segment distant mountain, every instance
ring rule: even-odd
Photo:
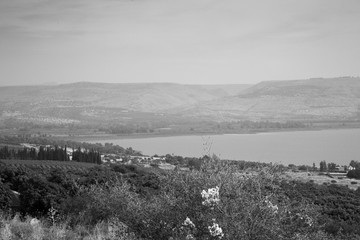
[[[153,112],[179,107],[192,105],[204,101],[214,100],[226,96],[237,95],[244,89],[251,85],[207,85],[185,85],[168,83],[120,84],[80,82],[79,83],[50,86],[0,87],[0,101],[8,103],[31,103],[32,106],[50,106],[74,106],[71,104],[97,106],[115,108],[123,108],[128,110]]]
[[[326,97],[331,96],[336,96],[351,97],[360,98],[360,92],[358,91],[360,87],[360,78],[343,77],[341,78],[316,78],[305,80],[279,81],[270,81],[262,82],[253,86],[242,92],[239,96],[242,97],[275,96],[290,97],[295,97],[302,96],[310,98],[316,98],[322,96]]]
[[[219,120],[233,120],[240,119],[263,120],[333,120],[356,119],[360,119],[360,78],[345,77],[341,78],[322,79],[322,78],[303,80],[281,81],[272,81],[262,82],[246,89],[236,96],[232,96],[203,103],[195,108],[188,110],[183,114],[190,116],[215,117]]]
[[[101,118],[105,120],[109,118],[115,119],[122,116],[126,112],[166,113],[171,110],[177,112],[177,109],[185,109],[193,107],[200,103],[214,100],[230,96],[236,96],[251,85],[187,85],[168,83],[107,84],[101,83],[80,82],[78,83],[57,85],[0,87],[0,119],[6,119],[10,117],[17,119],[23,119],[27,121],[58,121],[66,123],[73,121],[84,121],[90,118]]]
[[[0,126],[11,123],[15,120],[25,122],[32,122],[40,124],[54,124],[89,123],[93,121],[100,123],[112,122],[117,124],[133,121],[159,123],[166,115],[168,125],[175,121],[204,120],[222,121],[253,120],[285,121],[292,120],[300,121],[319,120],[349,120],[360,119],[360,78],[343,77],[343,78],[296,80],[288,81],[268,81],[253,85],[187,85],[168,83],[109,84],[82,82],[70,84],[34,86],[0,87]]]

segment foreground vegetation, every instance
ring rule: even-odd
[[[289,182],[281,178],[282,170],[275,166],[263,166],[260,170],[247,172],[238,170],[228,163],[212,158],[204,158],[198,170],[188,171],[164,171],[154,168],[143,168],[133,165],[123,165],[97,166],[79,171],[75,169],[70,170],[38,168],[24,165],[14,166],[2,164],[0,168],[0,207],[2,211],[0,219],[0,239],[232,239],[360,239],[360,233],[356,223],[360,220],[360,204],[357,200],[360,196],[360,190],[355,191],[341,186],[322,186],[311,183]],[[14,194],[11,190],[19,191],[18,204],[14,203]]]

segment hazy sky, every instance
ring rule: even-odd
[[[221,83],[255,83],[265,80],[285,80],[318,77],[360,76],[360,0],[149,0],[0,0],[0,85],[9,85],[51,83],[63,83],[83,81],[106,82],[166,82],[210,84]]]

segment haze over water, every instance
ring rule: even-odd
[[[285,165],[292,164],[300,165],[302,164],[311,165],[314,163],[319,166],[320,161],[324,160],[328,163],[333,162],[342,165],[348,165],[351,160],[360,160],[360,129],[343,129],[339,130],[306,131],[288,132],[278,132],[251,134],[233,134],[221,135],[199,136],[179,136],[129,139],[95,140],[90,142],[110,142],[125,147],[131,147],[147,155],[152,155],[156,154],[163,155],[168,153],[187,157],[200,157],[208,153],[217,155],[222,159],[229,159],[266,162],[281,163]]]

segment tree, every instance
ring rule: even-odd
[[[195,158],[191,158],[188,162],[188,165],[190,169],[193,169],[200,170],[201,168],[202,161],[199,159]]]
[[[328,171],[335,171],[336,169],[336,164],[334,163],[329,163],[328,166]]]
[[[298,170],[305,171],[307,171],[308,167],[304,165],[302,165],[298,167]]]
[[[360,162],[359,161],[351,160],[350,164],[349,165],[354,168],[356,169],[360,169]]]
[[[349,178],[351,178],[360,179],[360,169],[354,169],[356,170],[352,170],[348,171],[347,176]]]
[[[320,172],[324,172],[327,171],[327,167],[326,160],[325,162],[324,160],[320,162]]]

